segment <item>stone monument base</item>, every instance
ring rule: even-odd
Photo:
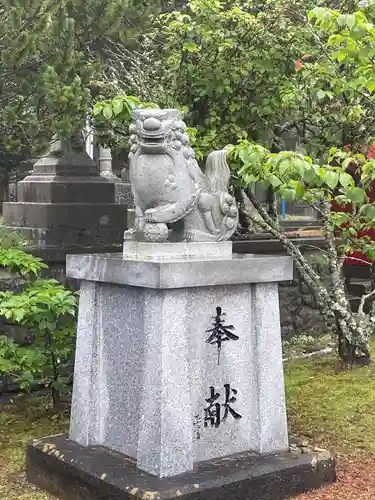
[[[158,260],[192,258],[220,258],[227,259],[232,256],[232,242],[225,241],[221,242],[173,242],[155,243],[135,241],[124,241],[123,250],[123,259],[134,260]]]
[[[290,257],[232,254],[227,243],[161,244],[125,242],[126,259],[121,255],[70,255],[67,259],[67,276],[81,280],[73,395],[69,437],[46,438],[29,444],[28,451],[28,477],[31,482],[54,493],[62,500],[174,500],[268,500],[282,499],[335,480],[334,461],[328,453],[296,453],[289,450],[285,402],[278,294],[278,282],[293,279],[293,263]]]
[[[138,469],[134,460],[101,447],[84,447],[69,440],[64,435],[29,442],[27,453],[27,477],[30,482],[63,500],[184,500],[282,500],[335,481],[335,462],[329,453],[324,451],[299,454],[288,452],[265,456],[249,453],[243,453],[199,463],[193,472],[186,473],[172,477],[159,479]]]

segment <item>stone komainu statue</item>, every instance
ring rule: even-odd
[[[154,242],[177,241],[198,242],[227,240],[233,235],[238,223],[238,211],[235,200],[228,192],[230,173],[226,160],[226,151],[215,151],[208,156],[204,174],[197,163],[193,149],[189,145],[189,139],[181,111],[172,109],[142,109],[134,112],[133,121],[130,127],[130,177],[135,203],[135,227],[125,232],[125,239]]]

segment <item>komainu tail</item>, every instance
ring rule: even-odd
[[[214,151],[209,154],[206,161],[205,172],[210,190],[214,193],[227,192],[229,184],[230,178],[230,171],[229,167],[227,163],[227,150],[220,150],[218,151]]]

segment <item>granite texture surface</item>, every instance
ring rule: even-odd
[[[291,257],[281,256],[253,255],[242,255],[234,254],[225,258],[216,258],[210,257],[206,259],[193,257],[173,258],[161,260],[124,260],[120,254],[96,254],[92,255],[67,255],[67,276],[75,279],[103,282],[141,287],[166,289],[238,284],[287,281],[293,279],[293,262]]]
[[[256,338],[253,331],[251,312],[251,303],[254,285],[234,285],[222,287],[211,287],[191,290],[189,294],[189,316],[191,341],[191,386],[193,406],[194,457],[197,462],[250,450],[257,451],[259,436],[257,374],[255,360]],[[221,307],[223,326],[233,325],[232,333],[237,336],[238,340],[223,341],[220,351],[218,344],[208,342],[211,333],[207,331],[213,328],[216,322],[216,307]],[[211,395],[211,386],[214,394],[219,396],[211,405],[207,400]],[[227,390],[232,403],[228,403]]]
[[[161,260],[189,257],[198,257],[203,258],[214,257],[225,257],[227,258],[232,256],[232,241],[214,242],[193,242],[155,243],[125,240],[123,247],[123,258],[126,260]]]
[[[286,450],[287,440],[277,287],[277,283],[216,285],[164,288],[140,287],[82,280],[81,288],[70,438],[83,446],[101,445],[136,459],[139,468],[158,477],[172,476],[192,470],[195,463],[250,450],[261,453]],[[129,262],[131,267],[145,262]],[[195,280],[200,281],[202,276],[196,275]],[[150,262],[163,267],[164,263]],[[205,270],[204,263],[197,261]]]
[[[247,453],[201,463],[191,472],[173,477],[160,479],[144,473],[136,467],[136,463],[130,459],[102,448],[85,448],[69,440],[64,435],[30,442],[27,451],[27,475],[28,481],[51,493],[61,500],[227,500],[283,500],[303,492],[331,483],[335,480],[335,462],[332,456],[325,451],[295,455],[289,452],[275,455],[259,456]]]
[[[252,301],[253,334],[256,339],[256,351],[254,359],[256,364],[258,397],[259,442],[257,448],[260,453],[269,453],[287,448],[288,444],[287,425],[285,403],[281,337],[278,287],[277,283],[264,283],[255,285]]]
[[[115,203],[123,205],[126,205],[127,207],[131,207],[133,203],[133,198],[130,184],[126,184],[122,182],[117,182],[114,184],[115,188]],[[127,227],[129,227],[128,224]]]
[[[98,389],[96,381],[92,378],[96,376],[92,372],[92,367],[99,362],[97,349],[99,342],[97,335],[97,318],[95,313],[96,299],[96,284],[91,282],[82,282],[80,289],[78,325],[76,347],[76,357],[74,379],[74,392],[70,425],[70,434],[76,441],[84,446],[88,446],[97,440],[97,420],[96,416],[90,413],[95,407],[96,392]]]

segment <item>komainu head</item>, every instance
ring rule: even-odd
[[[140,154],[144,153],[153,154],[162,154],[174,151],[181,151],[185,157],[190,157],[193,152],[189,145],[189,138],[186,129],[186,125],[183,120],[183,113],[177,110],[171,109],[138,109],[133,114],[133,120],[129,130],[131,135],[129,141],[131,154]]]

